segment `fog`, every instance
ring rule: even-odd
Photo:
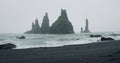
[[[109,32],[120,31],[120,0],[0,0],[0,33],[24,33],[26,31],[31,29],[32,21],[33,23],[37,16],[38,20],[39,18],[39,23],[41,26],[41,23],[46,12],[48,12],[49,19],[50,21],[50,25],[57,20],[58,16],[60,15],[61,9],[66,9],[67,11],[68,16],[70,21],[73,25],[74,29],[75,32],[78,33],[80,32],[80,28],[85,26],[85,19],[88,18],[89,22],[89,27],[92,33],[93,32]]]

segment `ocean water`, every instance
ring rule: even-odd
[[[68,45],[79,44],[84,44],[96,42],[101,39],[99,38],[101,37],[95,37],[93,38],[89,37],[89,35],[94,34],[98,34],[102,35],[106,37],[111,37],[115,39],[116,40],[120,40],[120,34],[119,32],[115,33],[114,34],[110,32],[108,33],[109,32],[106,32],[102,33],[86,33],[72,34],[0,34],[0,44],[11,43],[15,44],[17,46],[16,49],[32,48],[39,47],[56,47]],[[26,39],[19,39],[15,37],[18,37],[22,36],[22,35],[26,37]]]

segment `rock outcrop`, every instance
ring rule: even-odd
[[[0,45],[0,50],[3,49],[12,49],[16,47],[17,46],[11,43],[6,43],[8,44],[4,44]]]
[[[86,23],[84,31],[83,30],[82,26],[81,28],[81,33],[90,33],[89,26],[88,19],[86,19]]]
[[[47,12],[43,18],[42,27],[41,25],[40,32],[42,34],[47,34],[49,30],[49,21],[48,14]]]
[[[82,26],[81,29],[81,33],[83,33],[84,32]]]
[[[90,33],[89,28],[88,18],[87,20],[86,18],[86,24],[85,28],[84,33]]]
[[[21,37],[17,37],[15,38],[21,39],[25,39],[25,36],[19,36]]]
[[[71,23],[68,18],[66,11],[67,10],[63,10],[62,8],[61,13],[61,14],[58,18],[52,25],[49,30],[49,33],[52,34],[73,34],[74,33],[72,24]]]
[[[43,19],[42,25],[40,29],[40,27],[38,21],[38,19],[35,20],[35,25],[33,22],[32,25],[32,30],[31,30],[24,33],[31,34],[48,34],[46,33],[53,34],[73,34],[74,33],[72,24],[71,23],[68,18],[66,11],[67,10],[61,10],[61,14],[58,18],[52,25],[53,26],[49,27],[49,21],[48,14],[46,13]]]
[[[110,37],[101,37],[101,41],[105,41],[114,40],[116,40]]]
[[[38,21],[38,19],[36,17],[35,23],[36,24],[32,23],[32,30],[25,32],[27,34],[39,34],[40,32],[40,27]]]
[[[97,35],[91,35],[88,37],[102,37],[102,35],[101,35],[95,34]]]

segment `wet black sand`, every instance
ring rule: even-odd
[[[76,45],[72,45],[60,47],[40,48],[23,49],[6,50],[0,50],[0,63],[120,63],[120,40],[116,41],[113,41],[99,42],[88,44]]]

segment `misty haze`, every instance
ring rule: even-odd
[[[0,63],[120,63],[120,24],[120,0],[0,0]]]

